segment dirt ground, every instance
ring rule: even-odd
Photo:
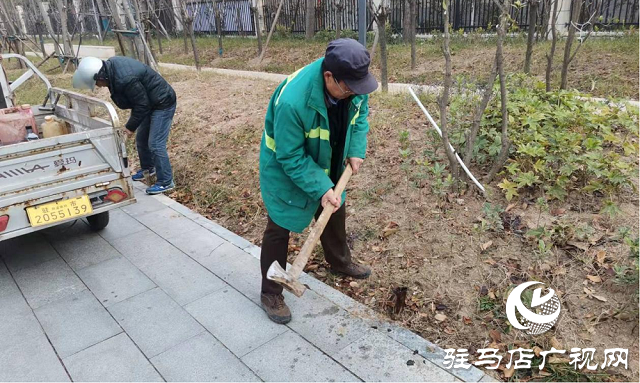
[[[591,374],[574,371],[567,358],[558,358],[543,371],[519,370],[509,379],[502,370],[495,377],[509,380],[545,380],[564,381],[589,380],[638,381],[638,286],[615,283],[615,269],[624,266],[632,267],[628,247],[617,237],[620,227],[630,228],[632,238],[638,238],[638,192],[630,191],[620,196],[622,213],[614,219],[600,215],[598,201],[576,196],[550,206],[548,211],[540,211],[533,201],[524,198],[510,205],[494,186],[489,186],[489,204],[509,210],[498,218],[499,231],[485,230],[482,224],[484,199],[474,195],[436,195],[433,191],[434,178],[419,166],[427,152],[435,152],[441,164],[446,163],[438,141],[434,139],[420,111],[410,98],[404,95],[388,96],[377,93],[372,96],[368,154],[360,173],[348,185],[347,224],[350,245],[357,260],[373,267],[372,277],[363,282],[328,274],[320,246],[306,270],[321,280],[444,348],[469,348],[470,352],[485,347],[499,348],[508,360],[506,351],[517,347],[568,350],[575,347],[595,347],[597,361],[601,362],[604,348],[629,348],[629,370],[618,368]],[[179,101],[169,145],[177,188],[171,197],[259,245],[266,222],[266,214],[260,196],[258,170],[259,147],[268,100],[277,83],[186,72],[169,72],[164,74],[175,88]],[[559,323],[543,336],[531,337],[510,329],[504,310],[504,303],[511,287],[529,280],[539,281],[555,289],[564,305]],[[542,255],[522,231],[539,226],[560,230],[564,234],[549,253]],[[408,148],[414,154],[408,158],[401,156],[399,133],[408,130]],[[290,258],[294,256],[306,238],[304,234],[293,236],[290,245]],[[53,75],[52,80],[56,86],[69,87],[69,76]],[[94,94],[108,99],[105,89]],[[119,112],[123,121],[129,113]]]
[[[441,198],[431,192],[431,179],[400,156],[399,131],[406,129],[409,133],[409,148],[415,153],[437,149],[440,143],[432,140],[420,110],[406,96],[372,96],[368,156],[361,170],[348,187],[347,210],[347,228],[354,256],[361,262],[373,266],[373,275],[369,280],[357,282],[328,273],[319,248],[307,270],[320,279],[443,347],[481,348],[492,344],[504,350],[537,345],[544,349],[557,348],[596,347],[599,359],[604,348],[621,347],[629,349],[630,370],[608,371],[609,379],[638,380],[638,315],[637,286],[614,284],[614,265],[629,265],[629,247],[621,243],[616,234],[619,227],[631,228],[632,235],[638,236],[638,194],[631,192],[623,197],[622,214],[613,220],[600,215],[595,201],[573,199],[550,207],[550,212],[540,212],[532,201],[522,200],[511,206],[505,219],[525,229],[539,226],[590,227],[589,237],[581,241],[567,234],[564,245],[554,247],[549,255],[537,255],[535,246],[518,229],[495,233],[477,228],[484,200],[478,197],[451,195]],[[267,103],[277,84],[208,75],[196,79],[170,74],[169,78],[179,95],[179,103],[169,147],[178,188],[172,197],[259,245],[266,218],[259,190],[258,163],[259,147]],[[511,287],[528,280],[541,281],[554,288],[562,299],[564,312],[559,323],[552,331],[535,338],[523,336],[519,331],[510,331],[503,304]],[[561,366],[569,360],[561,360],[544,375],[534,375],[538,379],[571,380],[584,378]],[[294,256],[306,238],[304,234],[292,236],[290,257]],[[490,202],[505,208],[508,204],[497,190],[492,190]],[[405,303],[396,303],[398,290],[407,287]],[[589,379],[606,380],[608,375],[589,375]],[[521,375],[517,379],[528,380],[533,377]]]

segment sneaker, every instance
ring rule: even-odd
[[[331,266],[331,271],[337,274],[341,274],[352,277],[356,279],[365,279],[369,277],[371,273],[371,269],[367,266],[358,264],[352,262],[345,266],[339,267]]]
[[[291,319],[291,314],[290,310],[284,301],[284,296],[281,294],[271,294],[261,293],[261,302],[262,306],[270,320],[276,323],[280,324],[284,324],[288,323]]]
[[[161,186],[163,185],[156,184],[146,189],[146,193],[150,195],[154,195],[164,193],[172,190],[175,188],[175,184],[172,180],[170,184],[166,186]]]
[[[132,175],[132,180],[135,181],[143,181],[144,179],[144,170],[142,169]],[[155,169],[153,169],[149,170],[149,176],[153,176],[156,174]]]

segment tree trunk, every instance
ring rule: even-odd
[[[495,176],[502,168],[508,157],[509,151],[511,144],[508,137],[508,116],[507,101],[506,78],[504,71],[503,50],[503,43],[506,32],[507,22],[509,15],[504,12],[501,16],[500,23],[497,31],[498,35],[497,45],[496,62],[500,84],[501,105],[502,119],[501,146],[500,152],[485,180],[486,183],[491,182]]]
[[[529,0],[529,14],[528,21],[529,23],[527,41],[527,46],[524,67],[524,73],[529,74],[530,72],[531,60],[533,49],[536,26],[537,22],[538,0]]]
[[[223,55],[223,40],[222,35],[223,37],[222,24],[221,20],[222,18],[219,3],[215,5],[215,17],[216,29],[218,36],[218,42],[219,48],[218,52],[220,57],[224,56]]]
[[[143,36],[142,37],[143,31],[139,30],[138,26],[131,10],[131,6],[128,0],[124,0],[123,3],[126,17],[129,23],[129,27],[132,29],[138,29],[138,36],[134,38],[134,44],[136,48],[137,56],[138,60],[145,63],[150,64],[146,56],[146,53],[143,41],[142,42]]]
[[[197,71],[201,70],[199,59],[199,53],[197,48],[196,43],[193,26],[193,18],[189,15],[186,20],[187,22],[187,27],[189,31],[190,39],[193,52],[194,56],[194,59]]]
[[[382,91],[386,93],[388,90],[388,82],[387,51],[386,30],[385,30],[387,15],[386,7],[383,5],[379,14],[377,18],[378,20],[378,30],[380,45],[380,52],[381,74]]]
[[[416,70],[416,26],[417,0],[409,0],[410,10],[410,14],[411,28],[409,32],[410,33],[411,55],[411,70]]]
[[[474,113],[472,126],[466,137],[464,160],[464,164],[469,167],[473,156],[473,152],[482,117],[493,94],[493,87],[497,74],[497,65],[498,53],[496,49],[496,56],[494,60],[494,63],[485,88],[483,92],[483,96],[480,103]]]
[[[449,101],[450,92],[452,81],[452,70],[451,55],[449,43],[450,43],[449,20],[448,14],[450,7],[450,0],[445,0],[444,5],[444,13],[443,17],[444,21],[444,36],[442,50],[445,60],[445,68],[443,92],[439,99],[440,119],[440,127],[442,134],[442,139],[447,157],[448,158],[452,177],[457,180],[459,179],[459,170],[456,158],[451,146],[448,134],[447,117],[447,109]]]
[[[402,35],[403,43],[410,43],[411,39],[411,28],[412,24],[411,19],[411,4],[410,6],[412,0],[405,0],[403,3],[403,15],[402,22],[403,26]]]
[[[108,0],[108,4],[110,9],[112,18],[118,30],[125,30],[126,28],[123,23],[118,11],[116,0]],[[123,44],[122,39],[119,33],[116,33],[117,39],[122,52],[122,56],[126,56],[126,51]],[[129,45],[130,51],[133,52],[133,44],[130,40]]]
[[[575,38],[576,29],[573,23],[577,23],[580,15],[582,4],[582,0],[573,0],[573,8],[572,13],[570,18],[570,22],[567,39],[565,45],[563,62],[561,72],[561,80],[560,89],[564,90],[567,88],[568,76],[568,68],[571,61],[571,54],[573,42]]]
[[[279,17],[284,1],[285,0],[280,0],[272,25],[266,40],[264,48],[261,53],[258,60],[258,63],[261,63],[267,50],[268,46],[269,43],[277,24],[277,21]]]
[[[342,17],[342,10],[343,6],[342,5],[341,0],[335,0],[335,11],[336,33],[336,39],[338,39],[341,37]]]
[[[376,28],[375,32],[374,39],[370,52],[370,58],[371,62],[373,62],[377,47],[378,46],[380,33],[379,32],[379,28]]]
[[[561,0],[553,0],[552,21],[551,31],[552,37],[550,52],[546,54],[547,62],[545,79],[546,81],[546,91],[549,92],[551,91],[551,76],[553,68],[553,63],[557,42],[558,39],[556,26],[558,13],[557,14],[558,2]]]
[[[295,9],[291,24],[289,30],[290,33],[293,33],[295,26],[300,7],[301,0],[297,0]]]
[[[60,19],[62,38],[63,42],[64,56],[73,56],[73,50],[68,30],[67,21],[67,0],[56,0],[56,3]]]
[[[315,36],[315,0],[306,0],[305,28],[305,35],[306,39],[311,39]]]
[[[262,32],[260,27],[259,14],[256,7],[254,5],[250,8],[254,18],[254,22],[255,26],[257,40],[258,46],[258,57],[262,52]]]

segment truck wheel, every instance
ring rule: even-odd
[[[99,231],[103,229],[108,225],[109,221],[109,212],[107,211],[105,212],[100,213],[90,216],[86,217],[91,229],[95,231]]]

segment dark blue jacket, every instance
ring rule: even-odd
[[[125,126],[129,131],[135,131],[145,118],[149,116],[153,110],[162,110],[173,106],[176,102],[176,95],[173,89],[162,76],[148,66],[134,59],[128,57],[116,56],[105,61],[103,70],[108,79],[111,98],[119,109],[132,109],[131,115]]]

